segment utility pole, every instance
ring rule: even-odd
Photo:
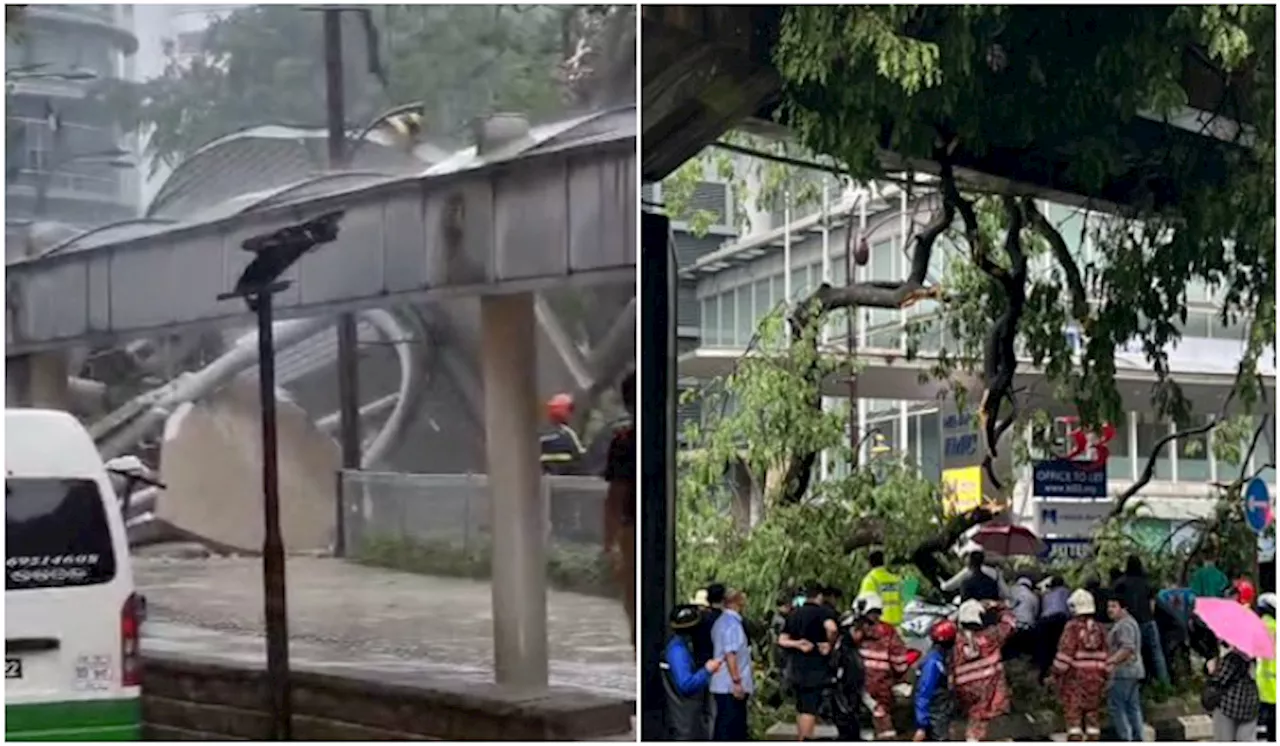
[[[346,312],[339,315],[337,323],[337,355],[342,466],[344,470],[359,470],[362,465],[362,444],[359,409],[359,359],[357,325],[354,313]],[[329,168],[338,171],[346,166],[345,108],[343,78],[341,8],[324,8],[322,12],[325,60]]]

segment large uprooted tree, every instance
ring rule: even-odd
[[[859,308],[904,309],[923,302],[935,305],[953,341],[934,374],[949,375],[967,367],[981,376],[980,417],[989,479],[1002,434],[1027,419],[1014,386],[1018,351],[1028,356],[1088,428],[1119,419],[1125,410],[1116,383],[1116,350],[1138,341],[1156,376],[1150,403],[1156,415],[1176,423],[1178,430],[1153,448],[1140,479],[1115,501],[1114,516],[1153,478],[1156,453],[1171,442],[1217,429],[1216,443],[1252,452],[1269,421],[1245,420],[1265,403],[1256,370],[1275,337],[1275,225],[1274,8],[1255,6],[798,6],[787,9],[774,59],[785,83],[780,115],[806,150],[831,156],[834,170],[863,183],[896,178],[927,161],[936,180],[907,179],[908,190],[933,192],[936,209],[911,240],[908,276],[899,281],[823,285],[789,314],[792,373],[805,384],[802,408],[821,411],[820,380],[832,370],[822,362],[818,329],[838,311]],[[1205,424],[1192,427],[1192,408],[1168,362],[1169,346],[1181,337],[1191,285],[1205,285],[1219,298],[1222,325],[1246,324],[1244,353],[1227,399]],[[1087,197],[1089,209],[1110,215],[1084,224],[1094,255],[1083,262],[1057,227],[1016,187],[967,188],[956,176],[958,156],[978,157],[995,145],[1031,160],[1049,153],[1070,157],[1065,176]],[[1139,117],[1170,122],[1185,111],[1189,95],[1183,83],[1189,59],[1221,83],[1221,103],[1198,120],[1196,138],[1165,137],[1139,162],[1122,128]],[[822,438],[780,437],[785,455],[771,463],[783,476],[770,482],[769,502],[797,505],[809,492]],[[968,527],[993,517],[990,505],[953,519],[930,545],[946,546]],[[1080,329],[1084,350],[1074,353],[1062,331],[1070,325]],[[1240,478],[1218,488],[1235,498],[1249,475]],[[961,260],[937,261],[938,247],[945,242]],[[1122,180],[1126,199],[1121,205],[1092,197],[1116,194]],[[900,156],[891,165],[882,158],[887,150]]]

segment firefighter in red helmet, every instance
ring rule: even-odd
[[[580,438],[570,424],[574,409],[574,400],[569,394],[559,393],[550,398],[546,404],[548,426],[540,436],[541,462],[544,474],[567,475],[579,474],[584,451]]]

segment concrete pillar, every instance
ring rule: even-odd
[[[492,531],[492,585],[496,683],[518,690],[541,690],[548,682],[546,574],[546,557],[538,438],[534,296],[525,293],[481,298],[481,360],[484,385],[484,416]]]
[[[6,406],[53,409],[66,411],[71,409],[68,362],[67,355],[61,352],[45,352],[6,357]]]

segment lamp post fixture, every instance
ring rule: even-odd
[[[257,318],[262,441],[263,515],[263,552],[262,557],[267,674],[273,740],[292,740],[292,712],[289,655],[285,552],[279,518],[278,469],[273,321],[273,297],[291,284],[279,279],[293,263],[317,246],[336,240],[342,212],[333,212],[303,223],[246,239],[241,248],[257,255],[243,271],[233,291],[218,296],[218,301],[241,297]]]

